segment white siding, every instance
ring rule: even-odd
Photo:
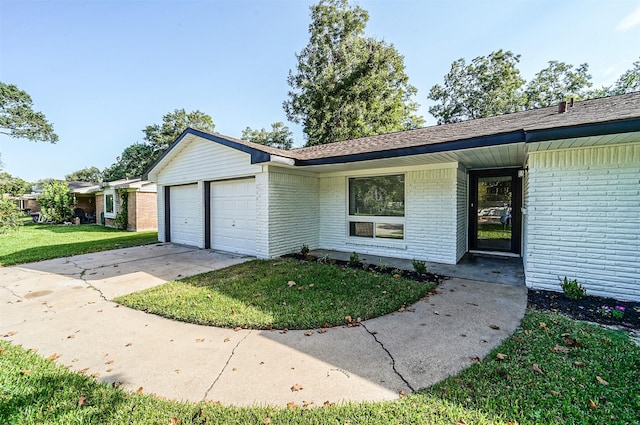
[[[527,212],[526,280],[529,287],[559,290],[558,277],[577,279],[591,294],[640,301],[640,143],[627,145],[595,147],[530,153],[528,183],[526,200]]]
[[[256,175],[256,256],[259,258],[269,258],[269,235],[268,231],[269,227],[269,179],[268,174],[265,172]]]
[[[467,250],[468,224],[468,177],[466,171],[460,167],[457,171],[457,203],[456,207],[457,223],[457,249],[456,260],[458,261],[466,254]]]
[[[347,220],[347,176],[320,177],[319,185],[320,220],[319,241],[320,248],[344,251],[356,251],[361,253],[404,258],[413,258],[451,264],[456,264],[458,257],[458,170],[456,164],[446,164],[441,168],[432,168],[419,171],[409,171],[405,173],[405,239],[401,241],[374,240],[348,237]],[[369,175],[387,174],[384,169],[368,171]]]
[[[287,173],[286,171],[275,171],[269,170],[269,256],[273,257],[294,252],[298,252],[303,244],[307,244],[311,249],[318,248],[319,219],[318,214],[318,178]]]
[[[198,138],[194,138],[177,154],[175,158],[158,172],[158,185],[174,185],[202,181],[210,181],[252,175],[261,171],[261,166],[250,164],[250,155],[214,142]]]

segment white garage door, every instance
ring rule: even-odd
[[[226,251],[250,255],[256,255],[256,188],[254,179],[227,182],[211,183],[211,248]]]
[[[201,203],[199,201],[199,193],[197,183],[192,185],[174,186],[170,187],[170,238],[172,243],[195,246],[199,246],[201,238],[199,234],[201,227],[198,223],[201,221],[198,207]]]

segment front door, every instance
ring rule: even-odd
[[[520,254],[521,248],[521,185],[517,169],[497,169],[491,170],[472,171],[469,173],[470,181],[469,235],[470,249],[481,251],[496,251]]]

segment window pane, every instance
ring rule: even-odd
[[[356,178],[349,178],[349,215],[374,216],[392,216],[403,217],[405,196],[404,191],[404,175],[393,175],[391,176],[383,176]]]
[[[380,238],[403,239],[404,237],[404,225],[402,224],[376,223],[376,232],[375,234],[376,238]]]
[[[366,237],[373,238],[373,223],[369,222],[349,222],[350,230],[350,236]]]
[[[112,213],[113,211],[113,195],[107,195],[105,196],[105,200],[106,212],[108,213]]]

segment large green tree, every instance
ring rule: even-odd
[[[104,181],[111,181],[131,178],[140,177],[157,158],[162,151],[155,149],[152,145],[140,143],[136,143],[125,148],[122,154],[117,158],[115,163],[108,167],[103,171],[102,176]]]
[[[78,170],[65,176],[65,181],[74,181],[91,182],[98,183],[102,181],[102,172],[96,167],[88,167]]]
[[[32,189],[32,185],[26,181],[18,177],[15,177],[8,173],[2,172],[0,175],[0,198],[5,194],[12,196],[18,196],[26,194],[31,193]]]
[[[444,85],[434,85],[430,91],[429,98],[437,103],[429,108],[429,112],[437,119],[439,124],[457,122],[470,119],[474,119],[521,110],[525,103],[522,87],[525,82],[517,66],[521,57],[509,51],[498,50],[486,56],[475,57],[468,65],[463,58],[454,61],[449,72],[444,78]]]
[[[208,115],[198,110],[188,112],[184,109],[177,109],[164,115],[161,124],[153,124],[148,126],[143,129],[144,137],[144,141],[156,150],[163,151],[171,145],[183,131],[189,127],[200,130],[209,132],[213,132],[215,127],[212,118]]]
[[[42,193],[38,198],[41,208],[41,212],[47,221],[57,223],[61,223],[65,221],[70,221],[72,214],[72,207],[74,204],[74,197],[66,182],[57,180],[53,180],[45,187]]]
[[[609,89],[609,94],[613,95],[617,95],[640,91],[640,59],[639,61],[634,62],[631,68],[623,73]]]
[[[290,129],[281,122],[276,122],[271,125],[271,131],[269,131],[264,128],[257,130],[252,129],[248,127],[245,128],[242,133],[242,139],[252,142],[280,149],[288,150],[292,148],[293,144],[293,135]]]
[[[289,72],[288,81],[291,89],[283,106],[289,120],[303,125],[307,146],[321,144],[418,127],[424,123],[423,118],[417,114],[418,106],[413,98],[417,91],[409,82],[405,72],[404,59],[391,44],[365,36],[364,32],[369,15],[363,8],[349,4],[348,0],[322,0],[311,7],[310,41],[297,56],[297,70]]]
[[[581,64],[574,70],[574,66],[563,62],[553,61],[548,61],[548,67],[538,72],[530,82],[528,83],[524,92],[527,109],[544,107],[553,105],[572,97],[577,100],[582,99],[587,93],[587,89],[592,85],[587,63]]]
[[[0,82],[0,134],[4,134],[16,138],[23,138],[35,141],[41,141],[55,143],[59,140],[58,135],[54,131],[52,124],[48,122],[44,114],[33,110],[33,103],[31,97],[27,92],[20,90],[17,86]]]

